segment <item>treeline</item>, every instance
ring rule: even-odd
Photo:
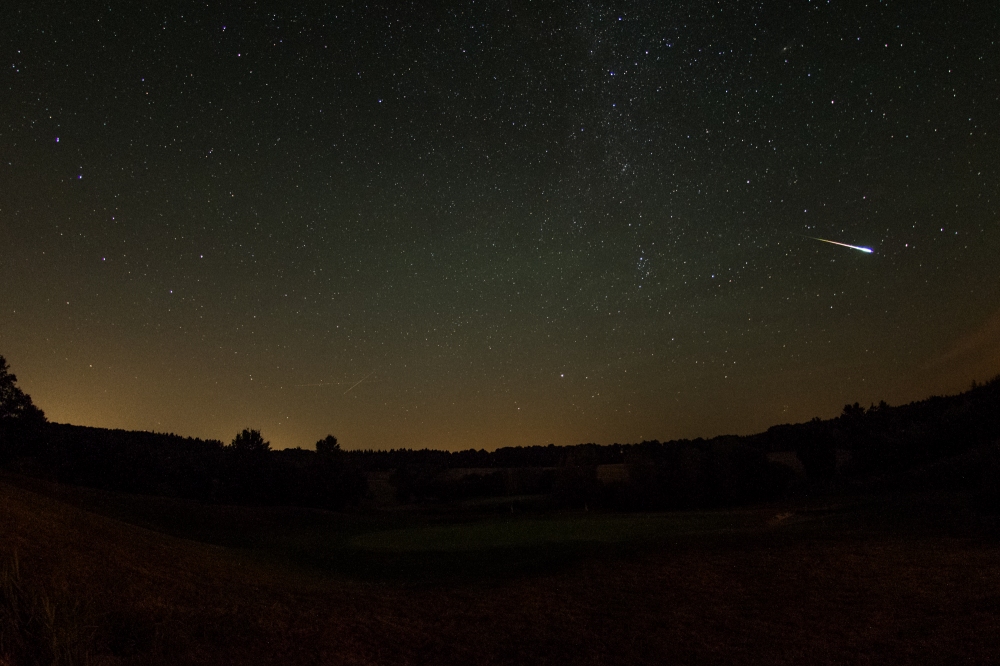
[[[831,478],[835,472],[837,449],[848,453],[850,461],[842,471],[845,476],[860,477],[892,474],[1000,440],[1000,381],[999,377],[983,384],[974,383],[968,391],[952,396],[937,396],[895,407],[882,402],[866,409],[858,404],[846,405],[840,416],[825,420],[817,418],[805,423],[776,425],[762,433],[746,436],[722,436],[710,439],[676,440],[664,443],[653,441],[632,444],[505,447],[491,451],[481,450],[449,451],[402,449],[353,451],[351,455],[363,460],[365,468],[386,470],[404,468],[470,469],[540,467],[562,467],[570,460],[588,460],[591,465],[625,464],[638,455],[649,455],[650,451],[742,449],[748,448],[765,453],[795,452],[812,478]]]
[[[794,452],[811,482],[828,483],[838,477],[848,485],[946,487],[976,489],[1000,482],[1000,377],[956,395],[938,396],[894,407],[882,402],[867,408],[848,404],[837,418],[774,426],[756,435],[633,444],[508,447],[492,451],[374,450],[353,452],[364,469],[394,470],[391,478],[401,501],[451,500],[490,495],[546,493],[562,503],[630,507],[662,508],[746,503],[779,496],[790,484],[789,468],[769,462],[767,453]],[[601,480],[597,472],[603,465],[622,465],[621,479]],[[457,478],[446,471],[465,468],[476,471]]]
[[[959,487],[1000,485],[1000,377],[958,395],[932,398],[896,407],[847,405],[838,418],[775,426],[757,435],[632,444],[506,447],[495,450],[444,451],[403,449],[343,451],[332,436],[318,442],[315,451],[300,449],[273,451],[257,430],[244,430],[229,443],[154,433],[103,429],[50,423],[22,390],[0,356],[0,464],[21,473],[110,490],[244,504],[281,504],[331,508],[348,507],[374,495],[373,485],[388,484],[397,503],[453,502],[486,497],[543,497],[549,506],[625,509],[664,509],[740,505],[776,498],[785,493],[794,475],[791,468],[770,459],[769,454],[795,451],[810,482],[828,484],[838,477],[847,484]]]
[[[601,446],[593,443],[573,446],[538,445],[532,446],[504,447],[491,451],[473,449],[451,452],[442,450],[422,449],[360,450],[352,452],[366,461],[366,465],[373,469],[391,469],[415,465],[429,465],[444,468],[488,468],[553,467],[561,465],[571,450],[586,450],[596,464],[613,464],[624,462],[624,447],[619,444]]]
[[[365,494],[367,486],[363,475],[337,445],[319,451],[298,449],[273,451],[257,430],[243,430],[228,446],[217,440],[205,440],[168,434],[115,430],[49,423],[32,433],[31,438],[4,442],[0,435],[0,459],[6,459],[10,468],[22,473],[66,483],[129,493],[158,495],[194,499],[206,502],[260,505],[291,505],[338,509],[358,502]]]
[[[317,450],[292,449],[273,451],[256,430],[244,430],[231,443],[161,434],[46,423],[28,433],[21,431],[16,438],[0,435],[0,462],[16,472],[66,483],[122,492],[187,498],[201,501],[263,505],[292,505],[339,509],[356,504],[369,495],[368,477],[382,472],[393,488],[396,501],[403,503],[452,502],[485,497],[546,496],[550,506],[625,509],[686,508],[743,504],[780,497],[792,475],[786,467],[769,461],[764,453],[732,438],[661,443],[653,441],[634,445],[509,448],[495,452],[471,451],[452,453],[431,450],[343,451],[331,436],[318,443]],[[618,466],[612,479],[601,479],[602,466]]]
[[[748,444],[766,451],[795,451],[810,477],[817,479],[833,478],[836,462],[836,449],[847,451],[850,459],[841,473],[848,479],[889,479],[942,460],[962,455],[974,449],[995,448],[1000,440],[1000,376],[983,384],[973,383],[968,391],[952,396],[938,396],[894,407],[881,402],[866,409],[857,403],[845,406],[841,415],[829,420],[814,419],[808,423],[774,426],[763,433],[745,438]]]

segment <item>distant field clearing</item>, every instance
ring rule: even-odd
[[[751,514],[738,512],[691,512],[687,513],[626,515],[606,515],[590,517],[509,520],[408,528],[378,531],[355,536],[348,541],[349,546],[362,550],[392,552],[468,551],[495,548],[528,547],[545,544],[577,542],[617,543],[655,540],[683,534],[711,532],[746,527],[751,519]]]

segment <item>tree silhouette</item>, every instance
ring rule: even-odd
[[[276,480],[276,470],[274,466],[274,456],[270,454],[270,445],[262,436],[259,430],[247,428],[238,433],[227,448],[230,453],[226,466],[227,471],[226,480],[230,496],[238,502],[252,504],[266,504],[275,500]]]
[[[17,377],[9,371],[9,367],[4,357],[0,355],[0,462],[26,455],[37,454],[41,449],[44,439],[43,434],[47,423],[44,413],[32,403],[32,399],[16,385]]]
[[[36,424],[45,422],[45,417],[43,411],[35,406],[30,397],[16,385],[17,377],[9,371],[9,367],[4,357],[0,355],[0,422],[15,422],[23,424]]]
[[[240,453],[253,454],[270,452],[270,443],[264,440],[259,430],[253,429],[243,429],[233,440],[230,445],[233,451]]]
[[[319,440],[316,444],[316,450],[319,455],[335,455],[341,452],[340,446],[336,437],[332,435],[328,435],[323,439]]]

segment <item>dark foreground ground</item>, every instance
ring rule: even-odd
[[[398,511],[364,515],[342,515],[313,511],[219,507],[90,491],[10,478],[0,482],[0,557],[9,564],[1,582],[7,664],[50,650],[53,643],[65,661],[96,664],[696,664],[911,664],[1000,663],[1000,551],[991,519],[960,496],[839,497],[732,511],[621,515],[516,513],[487,506],[459,511]],[[19,575],[10,565],[16,551]]]

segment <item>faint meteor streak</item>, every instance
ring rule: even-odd
[[[869,254],[873,253],[873,250],[871,248],[856,246],[817,237],[806,236],[804,237],[823,242],[845,247],[857,250]]]
[[[368,374],[345,391],[344,396],[354,388],[373,375],[375,372],[374,370]]]

